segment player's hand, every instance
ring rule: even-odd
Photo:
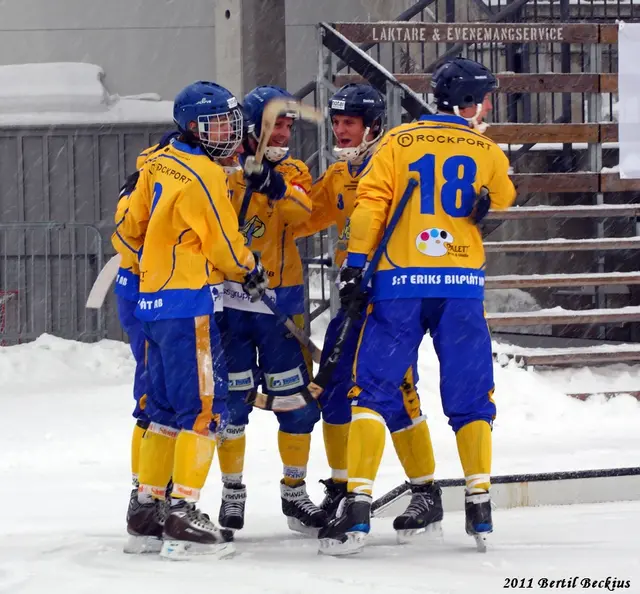
[[[489,191],[484,185],[482,187],[476,198],[470,217],[476,224],[481,222],[487,215],[491,206],[491,201]]]
[[[255,263],[254,269],[246,275],[242,285],[243,289],[249,296],[252,303],[254,303],[260,300],[264,294],[268,286],[268,281],[266,272],[261,262],[258,254],[254,253]]]
[[[367,298],[366,294],[362,291],[361,286],[363,275],[363,269],[361,268],[347,266],[342,269],[340,275],[339,294],[342,307],[347,308],[352,307],[360,310],[366,302]]]
[[[285,195],[286,189],[286,185],[281,174],[267,164],[257,163],[254,156],[248,156],[244,163],[244,176],[253,189],[258,192],[267,195],[270,200],[279,200]]]

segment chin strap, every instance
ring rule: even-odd
[[[484,133],[488,127],[488,124],[484,122],[478,122],[477,118],[481,114],[482,110],[482,104],[476,104],[476,114],[472,118],[468,118],[461,116],[460,111],[458,106],[453,107],[454,114],[459,117],[462,117],[468,121],[474,129],[481,133]]]
[[[361,164],[375,149],[375,147],[384,134],[384,130],[382,127],[374,139],[369,141],[365,140],[371,130],[368,126],[364,132],[362,142],[356,147],[346,147],[342,148],[338,147],[333,147],[333,154],[336,159],[340,161],[347,161],[352,164],[355,165]]]

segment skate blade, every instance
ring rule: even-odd
[[[234,555],[236,551],[234,544],[229,542],[210,544],[197,543],[188,541],[174,540],[165,540],[160,553],[161,557],[171,560],[186,560],[190,558],[201,556],[211,556],[218,559],[223,559]]]
[[[162,550],[163,543],[162,539],[151,536],[144,536],[130,535],[123,548],[123,552],[127,554],[145,554],[158,553]]]
[[[414,541],[419,537],[419,540],[438,542],[443,541],[443,532],[441,522],[433,522],[425,527],[417,529],[397,530],[396,532],[398,544],[408,544]]]
[[[477,551],[481,553],[487,553],[487,544],[486,535],[489,533],[477,533],[472,535],[475,541],[476,545]]]
[[[327,538],[319,540],[319,546],[318,553],[331,556],[344,556],[358,554],[364,549],[367,533],[361,532],[350,532],[346,533],[346,540],[343,542],[339,540]]]
[[[316,538],[318,535],[320,528],[308,526],[304,524],[296,518],[290,517],[287,516],[287,522],[289,529],[295,532]]]

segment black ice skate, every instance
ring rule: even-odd
[[[183,501],[176,503],[174,501],[169,510],[164,527],[163,537],[164,541],[160,555],[168,559],[177,560],[200,555],[210,555],[220,558],[228,557],[236,552],[233,543],[226,542],[219,528],[210,520],[209,516],[198,510],[194,503]]]
[[[442,534],[441,522],[443,518],[443,511],[440,487],[434,483],[418,485],[410,485],[412,495],[409,505],[403,513],[394,519],[393,527],[397,532],[397,539],[399,543],[407,543],[414,535],[425,534],[430,537],[441,538]]]
[[[137,486],[131,490],[130,497],[129,501],[126,517],[127,524],[131,517],[137,510],[140,506],[138,499],[138,488]]]
[[[493,531],[491,500],[489,492],[475,494],[466,494],[465,500],[466,532],[475,538],[477,548],[479,552],[486,552],[486,535]]]
[[[326,525],[327,521],[327,514],[310,500],[306,490],[306,482],[294,487],[287,486],[282,480],[280,484],[281,491],[282,511],[287,518],[287,522],[290,529],[294,531],[313,536],[317,535],[320,528]]]
[[[163,531],[167,510],[167,505],[165,501],[157,500],[147,503],[139,503],[136,490],[135,500],[132,491],[127,516],[127,530],[129,537],[123,549],[125,553],[132,554],[157,553],[161,551]]]
[[[367,495],[361,495],[349,493],[340,505],[335,519],[327,526],[321,529],[318,536],[319,540],[319,552],[326,555],[339,556],[354,554],[361,552],[364,547],[366,538],[370,530],[371,502],[371,497]]]
[[[325,486],[325,496],[319,507],[326,512],[328,519],[330,520],[334,518],[341,501],[347,496],[347,482],[338,482],[331,479],[319,480]]]
[[[234,532],[243,528],[244,524],[245,504],[247,496],[246,491],[246,486],[241,484],[224,484],[222,494],[222,500],[220,508],[218,520],[223,536],[226,541],[232,541],[234,537]]]

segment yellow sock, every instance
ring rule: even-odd
[[[392,438],[397,455],[404,469],[407,476],[412,484],[422,484],[434,481],[435,462],[429,429],[425,420],[406,428],[392,433]]]
[[[190,431],[182,430],[179,435],[176,442],[175,455],[173,470],[173,483],[172,498],[179,498],[191,501],[198,501],[202,487],[203,487],[209,472],[215,449],[215,438]]]
[[[245,426],[238,426],[228,425],[225,430],[225,440],[218,447],[218,456],[222,477],[223,483],[230,484],[241,484],[243,472],[246,446]]]
[[[490,425],[485,421],[474,421],[464,426],[457,431],[456,438],[459,455],[465,476],[467,492],[472,493],[479,493],[488,491],[490,487],[490,481],[492,450],[492,438]]]
[[[331,478],[337,482],[346,482],[348,478],[347,469],[347,451],[349,431],[349,423],[337,425],[323,422],[323,433],[325,448],[328,464],[331,469]]]
[[[353,493],[364,494],[371,496],[374,483],[384,450],[386,429],[383,417],[371,409],[355,406],[352,410],[352,417],[348,440],[348,491]]]
[[[284,469],[284,483],[288,486],[294,487],[303,483],[306,476],[306,471],[309,458],[311,438],[311,434],[292,434],[279,431],[278,436],[278,445],[280,454]]]
[[[131,442],[131,461],[132,483],[134,486],[138,485],[138,480],[140,460],[140,450],[142,441],[145,431],[145,429],[136,423],[133,430]]]
[[[155,498],[164,499],[166,488],[172,474],[176,441],[178,430],[152,422],[142,437],[139,453],[139,493],[151,495]]]

